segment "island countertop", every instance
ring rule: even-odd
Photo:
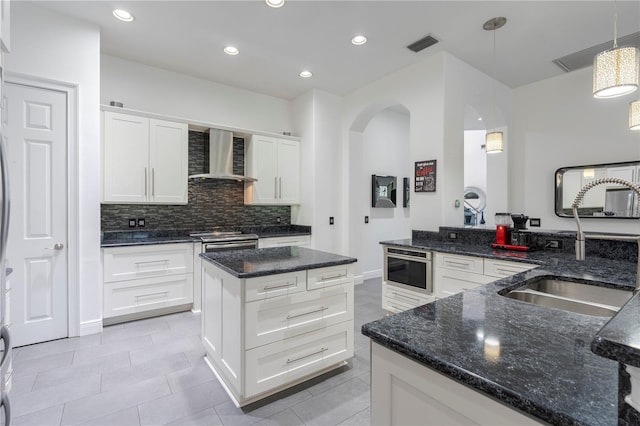
[[[202,258],[238,278],[249,278],[312,269],[355,263],[358,259],[311,249],[293,246],[246,250],[200,253]]]
[[[538,268],[496,281],[432,303],[366,324],[362,328],[363,334],[380,344],[544,421],[555,424],[614,425],[618,423],[618,363],[595,354],[590,350],[591,342],[609,319],[547,308],[506,298],[500,294],[517,287],[530,278],[546,276],[561,276],[569,279],[598,281],[604,285],[632,287],[635,280],[635,263],[592,257],[581,263],[565,253],[534,252],[515,256],[511,260],[539,264]],[[386,244],[507,260],[505,253],[482,246],[461,245],[419,240],[395,240]],[[620,313],[622,317],[639,302],[636,294]]]

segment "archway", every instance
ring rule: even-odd
[[[411,178],[411,163],[409,138],[410,116],[409,110],[400,104],[372,106],[361,112],[352,125],[349,134],[348,200],[349,210],[349,254],[359,259],[356,265],[358,275],[362,275],[363,280],[382,276],[383,259],[380,241],[411,237],[410,207],[403,207],[402,196],[403,178]],[[395,176],[397,184],[396,206],[387,208],[372,207],[372,175]]]

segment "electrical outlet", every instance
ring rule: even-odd
[[[145,219],[143,218],[138,218],[137,221],[137,226],[140,227],[145,227]]]
[[[530,226],[533,227],[540,227],[541,225],[541,219],[539,218],[530,218],[529,221]]]
[[[334,225],[334,217],[330,217],[329,219],[329,223],[330,225]]]
[[[450,238],[448,239],[454,240],[458,238],[458,236],[457,232],[449,232],[448,237]]]
[[[281,217],[276,217],[276,223],[279,223],[277,224],[281,223]]]
[[[128,219],[129,227],[132,228],[136,227],[136,219]]]
[[[364,223],[367,224],[369,223],[369,216],[365,216],[364,219]]]
[[[548,239],[545,244],[545,248],[560,249],[564,248],[561,240],[556,240]]]

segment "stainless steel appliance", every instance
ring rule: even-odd
[[[201,253],[220,251],[251,249],[258,248],[258,235],[252,234],[244,234],[238,231],[216,231],[214,232],[207,232],[191,233],[190,236],[195,237],[199,237],[202,241],[202,248]]]
[[[384,252],[384,279],[387,284],[427,294],[433,294],[432,261],[432,253],[424,250],[392,247],[385,247]]]

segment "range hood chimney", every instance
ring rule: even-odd
[[[221,179],[253,182],[257,181],[254,178],[233,174],[233,136],[232,132],[218,129],[209,129],[209,134],[210,156],[208,173],[193,175],[188,176],[191,179]]]

